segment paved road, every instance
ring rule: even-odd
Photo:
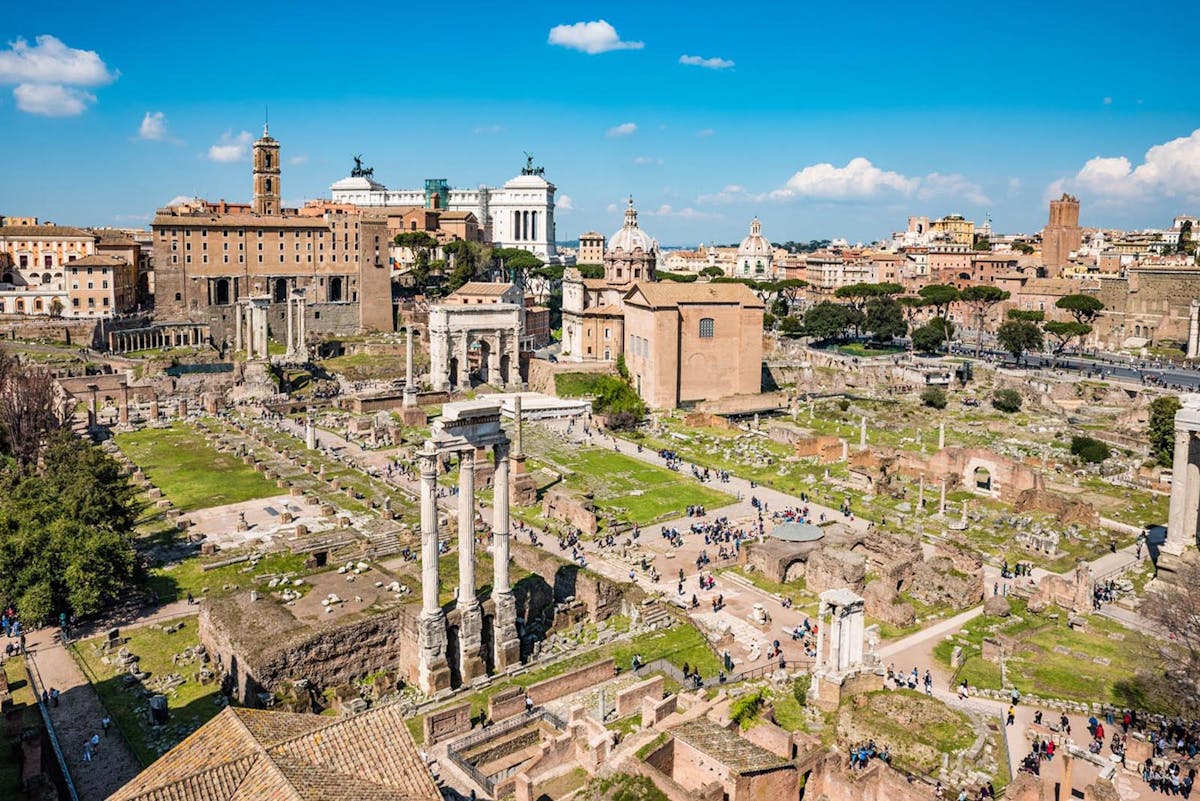
[[[1120,380],[1134,383],[1193,391],[1200,387],[1200,369],[1145,360],[1122,359],[1118,357],[1097,357],[1078,355],[1053,356],[1042,354],[1026,354],[1023,363],[1032,368],[1058,370],[1075,373],[1082,377],[1112,380]],[[1007,361],[1011,367],[1011,354],[1005,351],[985,348],[982,354],[1001,364]],[[974,348],[961,347],[953,349],[956,355],[974,357]]]

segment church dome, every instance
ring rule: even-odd
[[[623,227],[613,234],[608,243],[608,250],[613,251],[619,250],[631,253],[639,249],[648,254],[657,250],[657,242],[638,226],[637,213],[630,196],[625,214],[625,219]]]
[[[760,221],[755,217],[751,223],[749,235],[742,240],[737,252],[738,259],[748,258],[753,259],[769,258],[773,252],[773,248],[769,240],[762,236]]]

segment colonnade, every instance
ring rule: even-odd
[[[182,324],[178,325],[155,326],[144,328],[108,332],[107,338],[108,350],[113,353],[122,353],[143,350],[172,347],[198,346],[207,343],[209,336],[208,325]]]
[[[235,306],[235,351],[246,350],[247,360],[268,359],[268,327],[267,314],[270,303],[270,296],[244,297]]]
[[[510,582],[509,442],[499,427],[499,408],[489,404],[447,404],[452,419],[459,411],[450,407],[461,406],[477,416],[466,423],[476,431],[487,426],[484,437],[459,438],[452,444],[441,444],[430,438],[419,453],[420,479],[422,583],[419,625],[418,683],[424,693],[431,695],[450,686],[450,658],[455,659],[464,685],[486,673],[482,604],[476,595],[475,518],[475,471],[487,445],[491,446],[494,460],[492,546],[494,569],[491,598],[495,605],[491,662],[498,673],[519,662],[520,648],[516,625],[516,604]],[[439,602],[439,535],[437,497],[437,472],[439,460],[452,453],[458,460],[458,557],[459,579],[456,602],[458,654],[448,654],[447,618]]]
[[[538,230],[540,214],[537,210],[513,210],[513,240],[518,241],[539,241]]]
[[[864,599],[845,588],[821,592],[817,621],[817,656],[813,668],[814,674],[820,671],[839,673],[863,666],[863,651],[865,627]],[[824,636],[828,630],[830,639],[828,657],[824,651]]]

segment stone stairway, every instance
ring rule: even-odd
[[[642,623],[646,628],[654,630],[670,628],[675,625],[676,621],[658,602],[652,600],[648,600],[643,603],[642,613]]]

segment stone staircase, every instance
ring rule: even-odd
[[[676,624],[675,618],[666,611],[661,604],[651,599],[647,599],[643,604],[641,612],[643,625],[648,629],[653,630],[670,628]]]

